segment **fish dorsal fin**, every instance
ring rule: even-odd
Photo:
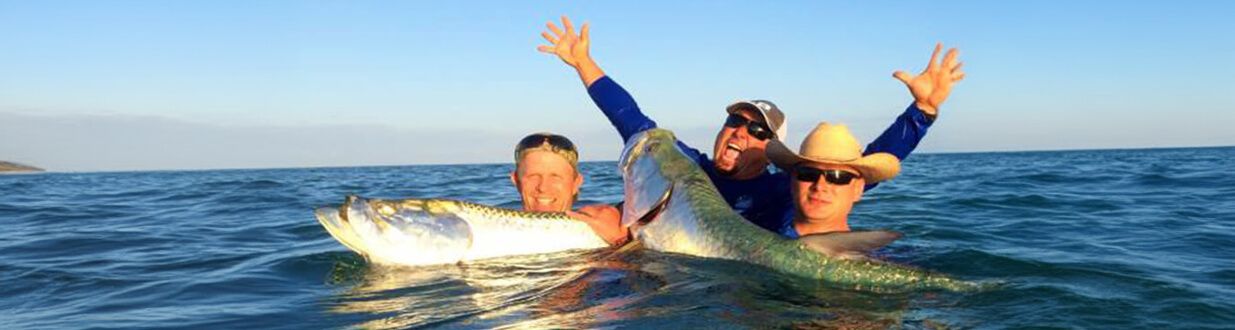
[[[812,250],[831,257],[861,258],[872,251],[888,244],[902,237],[901,233],[879,230],[881,231],[837,232],[801,236],[798,240]]]

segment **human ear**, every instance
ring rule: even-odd
[[[581,187],[584,182],[584,178],[582,174],[577,172],[576,173],[574,184],[574,193],[577,195]]]
[[[517,175],[517,170],[510,172],[510,177],[511,183],[515,186],[516,190],[520,192],[521,194],[521,189]]]

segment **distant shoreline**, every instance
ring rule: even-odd
[[[0,161],[0,173],[13,173],[36,172],[44,172],[44,170],[40,168],[32,166],[16,163],[4,161]]]
[[[134,173],[157,172],[188,172],[211,171],[254,171],[300,169],[329,169],[352,168],[390,168],[414,166],[457,166],[480,165],[509,165],[513,166],[513,162],[479,162],[477,163],[434,163],[412,164],[378,164],[356,165],[333,165],[290,167],[243,167],[209,168],[155,169],[126,169],[104,170],[59,170],[54,173]],[[913,153],[917,155],[954,155],[977,154],[1010,154],[1043,153],[1093,152],[1170,150],[1181,149],[1216,149],[1235,148],[1235,146],[1191,146],[1189,147],[1161,147],[1127,148],[1087,149],[1026,150],[988,151],[938,151]],[[616,162],[612,160],[581,160],[580,163],[599,163]],[[39,168],[37,171],[13,172],[6,172],[0,169],[0,174],[9,173],[40,173],[46,171]]]

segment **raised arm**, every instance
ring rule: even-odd
[[[926,69],[916,76],[898,70],[892,75],[905,84],[915,100],[881,135],[866,147],[865,154],[887,152],[902,160],[908,156],[925,136],[929,127],[937,117],[939,106],[947,99],[954,84],[964,78],[964,73],[960,68],[962,64],[957,60],[958,50],[954,48],[948,50],[941,63],[937,58],[942,48],[942,44],[937,44]],[[867,191],[876,185],[867,185]]]
[[[584,24],[579,34],[575,34],[573,26],[569,19],[563,16],[562,21],[564,29],[560,29],[552,22],[547,23],[548,31],[541,34],[552,45],[540,45],[538,51],[557,55],[562,61],[576,70],[587,89],[590,97],[618,132],[624,144],[632,136],[642,131],[656,127],[656,123],[642,113],[632,96],[604,73],[590,56],[588,51],[590,43],[588,24]]]

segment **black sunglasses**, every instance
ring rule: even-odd
[[[526,149],[535,148],[547,143],[556,148],[572,151],[576,150],[574,145],[570,140],[563,136],[554,134],[549,134],[540,133],[530,135],[522,139],[516,146],[516,153],[520,152]]]
[[[752,121],[736,113],[732,113],[728,117],[725,122],[724,126],[733,128],[737,128],[745,125],[748,133],[752,136],[760,140],[767,140],[773,137],[775,135],[768,126],[763,123]]]
[[[859,177],[859,175],[843,170],[831,169],[820,169],[802,165],[797,165],[795,169],[797,180],[805,182],[817,182],[822,175],[826,182],[835,185],[848,185],[855,179]]]

